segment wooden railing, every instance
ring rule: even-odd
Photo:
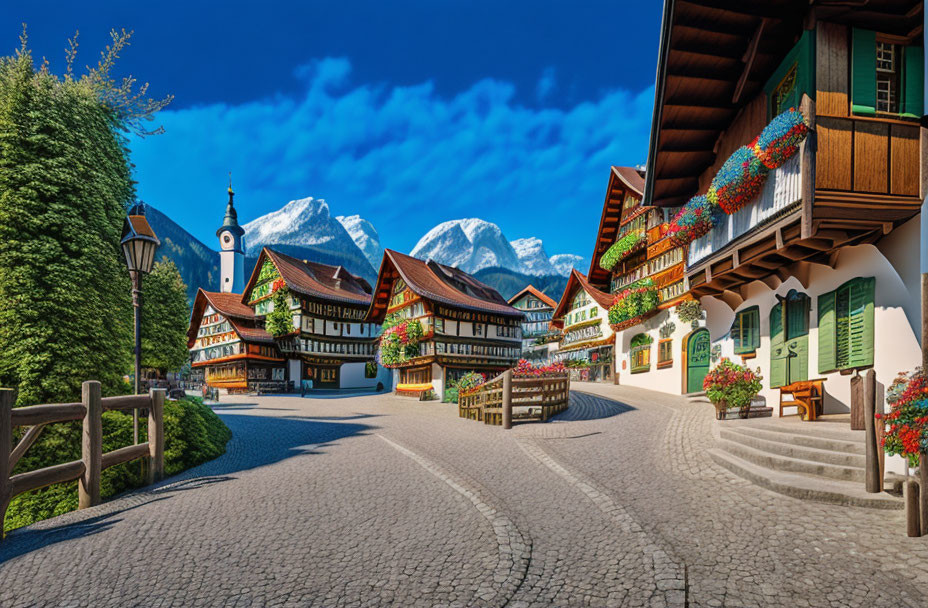
[[[569,400],[570,379],[568,374],[549,376],[520,378],[513,376],[512,369],[507,371],[473,391],[459,395],[459,416],[493,425],[503,425],[506,429],[511,428],[512,420],[538,420],[545,422],[552,416],[567,409]]]
[[[149,395],[137,395],[102,398],[100,382],[88,381],[82,384],[82,401],[78,403],[51,404],[14,408],[15,390],[0,388],[0,538],[3,538],[3,525],[7,509],[12,498],[22,493],[55,484],[78,480],[79,510],[100,504],[101,470],[140,458],[148,458],[148,484],[162,479],[164,466],[163,408],[165,397],[165,389],[152,389]],[[46,425],[79,420],[83,422],[81,459],[12,475],[15,466],[36,440]],[[103,453],[102,412],[123,410],[148,409],[148,441]],[[12,446],[13,428],[29,427],[16,445]]]

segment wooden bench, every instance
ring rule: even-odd
[[[796,407],[801,420],[806,421],[815,421],[822,413],[824,394],[824,385],[825,379],[816,379],[812,380],[800,381],[791,384],[779,387],[780,394],[779,409],[779,416],[784,417],[783,410],[787,407]],[[787,395],[788,399],[784,400]]]

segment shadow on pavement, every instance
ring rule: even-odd
[[[636,410],[633,406],[611,399],[594,394],[571,390],[569,405],[567,410],[551,418],[552,421],[579,421],[604,419]]]

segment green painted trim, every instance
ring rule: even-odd
[[[872,116],[876,114],[875,108],[876,104],[876,35],[874,31],[857,28],[853,28],[852,32],[851,65],[851,108],[853,114]]]

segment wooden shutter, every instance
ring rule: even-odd
[[[755,306],[737,313],[735,321],[732,328],[731,335],[734,341],[734,354],[747,354],[755,352],[759,345],[760,334],[759,329],[759,308]]]
[[[822,374],[836,370],[836,319],[835,315],[836,291],[832,291],[818,296],[818,373]]]
[[[738,312],[736,315],[730,332],[733,344],[734,353],[739,354],[742,352],[742,313]]]
[[[752,351],[755,351],[760,345],[760,323],[759,308],[755,306],[747,312],[748,316],[747,320],[750,333],[749,345]]]
[[[875,281],[874,277],[854,279],[849,285],[849,336],[848,340],[849,350],[848,367],[852,368],[872,366],[874,361],[874,301]]]
[[[854,27],[852,39],[852,69],[851,90],[852,112],[855,114],[871,116],[875,115],[876,99],[876,47],[875,32]]]
[[[908,46],[903,48],[904,69],[903,74],[903,89],[901,99],[901,113],[905,116],[921,118],[924,113],[924,48],[919,46]]]
[[[772,389],[786,384],[786,373],[787,369],[786,360],[787,353],[785,347],[783,324],[783,304],[779,303],[771,309],[769,320],[770,322],[770,348],[771,352],[770,373],[769,381]]]

